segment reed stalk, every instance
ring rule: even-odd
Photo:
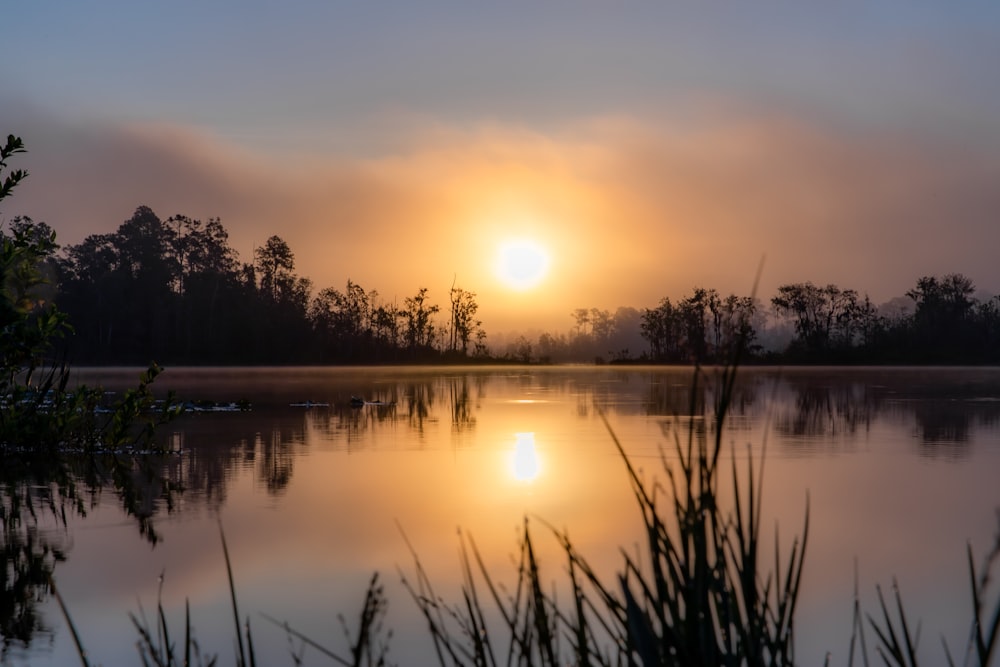
[[[675,433],[672,461],[662,456],[666,485],[643,481],[611,427],[604,421],[623,462],[644,525],[645,545],[640,558],[622,552],[624,563],[613,585],[599,578],[573,546],[567,534],[552,530],[567,557],[570,608],[564,609],[540,568],[527,519],[524,526],[513,593],[503,596],[471,539],[463,538],[461,556],[463,578],[461,603],[449,605],[436,596],[418,556],[407,541],[416,569],[412,580],[403,574],[403,582],[426,621],[441,664],[572,664],[713,665],[794,665],[794,616],[800,588],[808,530],[808,497],[802,538],[793,541],[783,566],[776,535],[774,570],[766,571],[760,557],[763,477],[763,453],[757,466],[752,455],[742,475],[733,456],[731,475],[733,505],[723,508],[720,493],[724,424],[735,387],[735,368],[726,367],[720,372],[711,432],[691,418],[686,434]],[[698,370],[692,386],[691,415],[701,409],[698,388],[704,374]],[[489,602],[499,614],[490,614],[482,607]],[[478,591],[481,584],[490,595],[484,598]],[[498,657],[495,650],[502,645],[506,650]],[[571,654],[564,655],[564,641]]]
[[[656,665],[769,667],[795,664],[795,621],[809,531],[809,499],[806,495],[802,534],[784,548],[775,530],[773,564],[763,558],[762,518],[766,438],[758,455],[749,450],[744,468],[733,453],[728,471],[723,462],[725,420],[735,391],[736,371],[734,365],[718,371],[715,398],[708,409],[698,390],[708,373],[695,370],[688,416],[686,430],[675,429],[671,446],[661,451],[663,481],[643,479],[606,419],[605,425],[620,456],[642,520],[644,543],[637,555],[622,550],[622,568],[609,580],[595,572],[567,534],[541,521],[565,555],[564,578],[556,582],[542,567],[528,518],[524,519],[512,587],[504,587],[489,569],[471,536],[460,534],[461,589],[459,602],[447,602],[437,594],[416,550],[402,533],[413,562],[412,573],[400,570],[401,581],[423,617],[439,664],[491,667],[518,665]],[[878,637],[875,650],[886,665],[917,667],[920,627],[913,631],[895,580],[891,602],[877,588],[881,616],[863,615],[855,573],[854,620],[848,660],[853,665],[856,645],[868,667],[862,615]],[[290,641],[294,638],[339,665],[386,666],[390,633],[382,628],[387,602],[377,574],[370,580],[354,639],[341,618],[351,653],[345,658],[270,616],[264,618],[284,629]],[[983,566],[976,568],[971,547],[967,548],[974,618],[964,664],[987,666],[997,656],[1000,630],[1000,598],[989,608],[991,573],[1000,558],[1000,529]],[[139,634],[142,663],[166,667],[178,664],[162,605],[158,601],[156,623],[151,626],[142,615],[132,618]],[[237,666],[248,667],[257,663],[248,619],[242,631],[230,554],[220,527],[233,612]],[[202,663],[186,612],[182,664]],[[59,595],[52,586],[73,633],[84,666],[87,656]],[[302,653],[292,652],[292,661],[301,665]],[[945,643],[948,664],[957,664]],[[565,604],[560,601],[559,590],[568,590]]]

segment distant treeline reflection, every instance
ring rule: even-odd
[[[170,478],[214,505],[225,499],[225,483],[234,467],[255,467],[259,481],[271,493],[281,493],[290,481],[297,455],[309,447],[327,447],[348,452],[371,448],[380,429],[408,428],[433,446],[438,446],[431,436],[443,430],[458,433],[475,430],[477,413],[496,375],[428,376],[424,379],[380,385],[379,403],[356,407],[345,401],[321,407],[268,409],[235,415],[199,415],[183,417],[173,424],[175,444],[187,453],[176,460]],[[786,374],[747,371],[737,384],[727,428],[741,431],[768,422],[782,448],[810,453],[847,446],[880,420],[912,434],[921,455],[946,458],[962,456],[976,428],[1000,428],[1000,375],[980,382],[940,381],[949,371],[895,370],[884,376],[876,369],[819,375],[791,370]],[[668,421],[700,413],[715,400],[712,387],[696,387],[693,399],[690,384],[678,373],[676,383],[658,372],[622,372],[629,380],[619,384],[583,383],[563,375],[542,373],[503,377],[506,382],[525,382],[535,394],[566,398],[577,404],[577,416],[587,416],[599,410],[611,414],[642,414]],[[215,429],[208,422],[226,423],[224,428]]]
[[[6,575],[0,578],[0,633],[8,650],[52,631],[37,609],[48,594],[48,577],[69,552],[66,516],[86,514],[104,493],[115,493],[146,539],[156,542],[156,517],[192,506],[219,510],[225,505],[230,485],[241,472],[252,471],[256,483],[270,495],[285,493],[304,454],[312,448],[329,448],[347,453],[384,445],[375,437],[383,430],[406,428],[418,435],[416,442],[439,448],[441,432],[465,434],[477,429],[477,415],[492,392],[506,396],[512,391],[564,402],[569,408],[568,419],[595,416],[597,409],[608,414],[645,415],[662,421],[665,428],[701,413],[715,399],[713,383],[692,387],[688,370],[632,369],[590,375],[556,372],[524,372],[428,373],[377,385],[376,400],[359,407],[343,395],[326,405],[295,407],[275,399],[240,413],[195,413],[183,415],[162,430],[166,449],[180,453],[155,456],[146,461],[159,472],[136,474],[125,490],[103,487],[94,473],[95,460],[67,453],[60,461],[47,457],[27,457],[24,468],[2,468],[4,539],[0,547]],[[1000,375],[986,370],[900,369],[805,370],[792,368],[782,374],[761,368],[743,371],[734,393],[727,428],[734,430],[734,442],[741,441],[738,433],[768,421],[782,451],[810,454],[852,446],[879,421],[912,434],[918,454],[945,460],[965,457],[977,429],[1000,429]],[[463,446],[463,438],[447,439],[454,446]],[[48,517],[44,522],[28,521],[27,516]],[[183,489],[183,493],[165,493],[164,489]]]
[[[465,434],[477,428],[477,415],[494,381],[521,384],[533,394],[565,399],[568,405],[577,405],[575,418],[593,416],[598,409],[609,414],[647,415],[662,420],[665,428],[702,411],[715,400],[712,386],[692,387],[685,373],[622,371],[616,383],[582,382],[570,375],[554,373],[496,375],[462,374],[451,376],[429,374],[418,379],[380,384],[378,403],[357,407],[346,400],[309,408],[271,405],[240,414],[199,414],[183,416],[171,425],[170,446],[184,451],[164,464],[164,479],[186,491],[172,500],[179,509],[188,503],[219,509],[225,504],[228,485],[238,470],[253,469],[256,483],[269,494],[282,495],[294,477],[296,464],[310,448],[328,448],[348,453],[385,445],[376,438],[382,430],[408,428],[418,437],[401,441],[439,448],[441,433]],[[790,370],[786,374],[751,370],[744,373],[736,387],[727,427],[734,431],[734,442],[741,442],[739,433],[768,422],[781,451],[806,455],[854,448],[878,421],[909,435],[918,454],[946,461],[966,457],[976,429],[1000,429],[1000,376],[987,374],[983,379],[961,380],[961,371],[894,369],[885,375],[877,369],[823,373]],[[462,438],[448,439],[452,446],[464,447]]]
[[[698,287],[679,299],[664,298],[655,307],[581,308],[565,305],[571,327],[566,333],[548,332],[488,345],[475,293],[455,284],[448,287],[445,307],[434,304],[430,289],[420,286],[400,303],[347,279],[343,289],[328,287],[316,291],[311,280],[296,273],[294,251],[276,235],[255,249],[251,261],[241,261],[218,217],[205,222],[179,214],[163,221],[149,208],[143,205],[113,233],[91,235],[47,260],[55,288],[50,297],[70,318],[76,333],[67,340],[70,356],[77,364],[147,364],[151,358],[162,364],[372,364],[499,360],[525,362],[618,361],[726,363],[725,355],[739,338],[747,342],[749,361],[839,364],[1000,363],[1000,297],[976,298],[973,282],[961,273],[920,277],[906,294],[879,306],[856,289],[802,282],[781,285],[769,301]],[[47,224],[16,216],[8,227],[41,238],[51,233]]]

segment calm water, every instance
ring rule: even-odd
[[[261,617],[263,611],[344,655],[349,651],[337,616],[344,613],[353,630],[369,576],[379,570],[388,594],[392,660],[400,664],[426,664],[431,658],[425,633],[399,577],[414,572],[408,538],[444,599],[458,603],[459,529],[473,537],[494,575],[512,582],[519,531],[529,516],[548,578],[561,587],[565,581],[561,554],[541,521],[566,529],[577,548],[609,579],[621,562],[620,548],[635,549],[640,524],[624,468],[600,416],[601,412],[645,476],[663,478],[659,449],[688,423],[690,369],[532,368],[458,369],[169,369],[156,384],[191,399],[252,402],[251,412],[187,414],[162,432],[181,453],[168,471],[187,488],[172,511],[158,506],[154,523],[162,541],[152,547],[107,491],[85,518],[71,517],[67,530],[51,530],[67,549],[54,575],[94,664],[115,665],[138,662],[128,612],[155,611],[159,577],[163,574],[162,602],[179,636],[186,597],[201,647],[232,665],[232,619],[218,526],[225,528],[242,614],[249,616],[262,664],[292,665],[286,635]],[[828,651],[834,664],[846,664],[856,561],[864,606],[875,613],[874,584],[898,579],[911,615],[923,621],[922,651],[929,662],[941,661],[940,636],[962,650],[970,619],[965,546],[971,539],[978,562],[992,541],[1000,499],[1000,370],[995,369],[744,370],[740,391],[724,437],[740,460],[766,449],[764,513],[769,541],[777,528],[784,553],[801,530],[807,494],[811,503],[811,524],[796,642],[801,664],[819,665]],[[10,647],[5,658],[10,664],[76,664],[72,638],[54,602],[40,605],[47,628],[26,651]],[[137,377],[137,371],[80,372],[79,380],[114,387]],[[388,404],[352,408],[351,395]],[[306,664],[331,664],[307,649]]]

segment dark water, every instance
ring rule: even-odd
[[[154,613],[161,574],[163,607],[180,632],[186,598],[201,647],[232,665],[232,616],[218,525],[224,526],[243,616],[249,616],[262,664],[292,664],[286,634],[260,616],[263,611],[343,654],[349,652],[337,616],[341,612],[353,623],[372,571],[380,571],[390,600],[387,624],[394,629],[390,657],[401,665],[427,663],[432,655],[414,605],[398,581],[413,568],[404,533],[443,597],[457,602],[459,529],[473,536],[492,573],[513,580],[517,535],[527,515],[538,532],[542,563],[553,582],[565,581],[560,553],[539,519],[568,530],[576,546],[609,579],[621,562],[620,548],[633,549],[639,540],[639,519],[623,467],[601,414],[647,479],[662,478],[661,455],[670,465],[674,438],[692,423],[691,369],[533,368],[169,369],[156,384],[190,400],[251,402],[251,412],[190,412],[164,429],[162,437],[182,453],[169,460],[166,474],[186,487],[170,510],[162,503],[153,508],[159,543],[150,545],[110,491],[95,499],[85,518],[70,515],[66,529],[42,519],[42,531],[66,551],[54,575],[94,665],[138,663],[128,612]],[[847,664],[856,562],[864,606],[875,613],[875,583],[888,587],[895,575],[912,615],[923,620],[922,652],[930,663],[941,661],[940,636],[964,648],[970,607],[965,548],[970,539],[978,560],[996,532],[1000,503],[1000,369],[746,369],[724,432],[728,457],[757,458],[765,450],[765,534],[777,529],[784,552],[801,531],[808,494],[811,525],[798,623],[798,651],[801,664],[820,664],[828,651],[834,664]],[[67,627],[51,599],[42,594],[37,606],[44,622],[28,649],[12,644],[4,655],[9,664],[75,664],[75,650]],[[120,387],[134,381],[137,371],[81,371],[78,380]],[[714,396],[710,380],[696,391],[696,406]],[[331,664],[307,649],[306,664]],[[364,397],[366,406],[352,406],[351,396]]]

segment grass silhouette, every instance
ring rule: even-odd
[[[663,481],[646,481],[639,475],[610,426],[605,423],[623,464],[643,521],[643,546],[637,555],[622,550],[622,568],[610,581],[601,578],[574,545],[568,533],[539,521],[560,546],[565,565],[558,583],[539,567],[535,546],[537,538],[527,517],[521,535],[513,587],[504,587],[487,567],[471,536],[461,535],[460,567],[462,583],[458,601],[447,601],[438,596],[417,552],[403,534],[412,559],[412,572],[400,571],[403,584],[422,615],[440,665],[736,665],[751,667],[794,664],[795,617],[809,533],[809,499],[805,497],[803,533],[783,549],[775,534],[773,564],[762,559],[762,536],[765,442],[758,457],[749,456],[743,467],[733,455],[724,465],[722,433],[736,381],[736,363],[713,372],[695,369],[689,415],[707,414],[708,419],[689,419],[686,432],[675,431],[669,458],[661,452]],[[387,665],[392,632],[383,625],[388,603],[377,572],[370,581],[354,633],[341,618],[350,653],[342,655],[275,618],[261,614],[303,647],[290,660],[300,665],[306,645],[338,665]],[[852,666],[857,652],[863,665],[869,665],[864,619],[876,636],[875,651],[883,665],[918,666],[919,629],[913,630],[895,582],[891,601],[878,589],[879,615],[863,614],[855,589],[854,621],[848,660]],[[943,648],[948,665],[990,665],[997,654],[1000,598],[989,608],[990,576],[1000,558],[1000,529],[996,543],[977,571],[970,544],[968,552],[973,618],[964,658],[957,663],[946,643]],[[218,657],[202,655],[192,635],[190,616],[186,615],[182,644],[175,646],[161,605],[153,623],[133,614],[143,665],[215,665]],[[237,667],[258,665],[248,617],[241,624],[230,557],[220,526],[233,609]],[[719,384],[710,407],[698,404],[699,384],[711,378]],[[53,588],[73,633],[83,665],[90,664],[63,601]]]

